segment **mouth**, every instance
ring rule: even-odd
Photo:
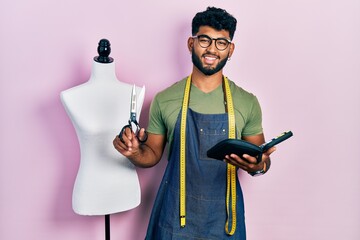
[[[205,54],[207,55],[203,55],[204,63],[207,65],[212,65],[217,61],[215,60],[219,59],[217,56],[213,55]]]

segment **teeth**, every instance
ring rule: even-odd
[[[211,60],[215,60],[217,58],[213,57],[205,57],[206,59]]]
[[[204,58],[204,63],[207,64],[211,65],[215,63],[218,58],[216,56],[210,55],[205,55]]]

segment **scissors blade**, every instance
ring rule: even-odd
[[[134,83],[132,90],[131,99],[130,113],[130,117],[132,121],[136,121],[136,112],[137,108],[136,95],[136,88]]]

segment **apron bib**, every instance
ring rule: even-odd
[[[208,158],[206,154],[207,150],[220,141],[228,138],[228,114],[200,114],[189,109],[187,110],[186,129],[186,227],[180,227],[179,207],[180,181],[180,132],[181,110],[174,131],[174,141],[170,150],[169,160],[155,201],[151,216],[146,238],[148,240],[178,240],[191,239],[216,240],[227,239],[246,240],[244,217],[244,209],[243,198],[241,188],[236,173],[236,232],[231,236],[225,233],[224,227],[227,220],[226,204],[227,164],[221,161]]]

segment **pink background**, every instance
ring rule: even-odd
[[[356,0],[315,0],[175,1],[94,1],[2,0],[0,4],[0,104],[1,110],[0,141],[0,239],[23,240],[79,240],[104,239],[104,216],[90,217],[76,215],[71,208],[72,190],[79,164],[79,147],[73,127],[60,102],[58,93],[88,80],[98,41],[104,37],[112,42],[112,56],[115,60],[119,81],[147,86],[147,93],[141,121],[146,126],[149,104],[155,93],[190,73],[191,59],[186,47],[192,16],[210,5],[225,8],[238,19],[238,28],[234,40],[237,49],[225,70],[226,75],[241,86],[257,95],[263,107],[265,135],[270,138],[288,129],[295,133],[292,139],[280,145],[274,155],[271,171],[261,178],[252,178],[245,174],[240,174],[245,197],[248,240],[310,240],[314,239],[341,240],[360,240],[360,133],[359,129],[360,115],[360,2]],[[153,169],[138,169],[142,190],[142,204],[135,209],[111,216],[111,239],[143,239],[153,201],[165,164],[165,159]]]

